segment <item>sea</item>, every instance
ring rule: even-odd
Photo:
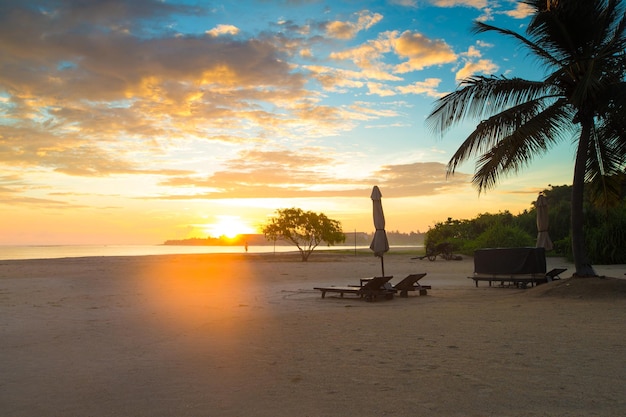
[[[188,246],[166,245],[56,245],[6,246],[0,245],[0,260],[50,259],[61,258],[94,257],[132,256],[183,254],[204,254],[227,253],[246,253],[246,248],[242,246]],[[279,245],[260,245],[247,247],[247,253],[297,252],[297,248],[293,246]],[[367,249],[367,246],[352,247],[343,245],[342,246],[320,247],[319,250],[360,250]]]

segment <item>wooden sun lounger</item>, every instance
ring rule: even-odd
[[[545,274],[548,282],[555,280],[560,280],[560,276],[559,275],[564,272],[567,271],[567,268],[555,268]]]
[[[385,285],[393,276],[386,276],[384,277],[376,277],[368,279],[360,286],[340,286],[318,287],[314,287],[315,290],[319,290],[323,294],[320,296],[324,299],[327,292],[335,293],[339,293],[343,299],[344,294],[354,294],[369,301],[373,301],[380,297],[384,297],[388,299],[391,299],[395,293],[395,290],[389,288],[385,288]]]
[[[421,285],[418,281],[428,274],[426,273],[421,273],[417,274],[411,274],[407,276],[402,280],[396,284],[391,287],[394,291],[399,292],[401,297],[408,297],[408,291],[419,291],[419,295],[427,295],[427,290],[432,288],[430,285]],[[361,278],[361,285],[362,285],[372,279],[370,278]]]
[[[430,285],[421,285],[418,281],[428,274],[426,273],[421,273],[417,274],[411,274],[406,277],[401,281],[392,286],[395,290],[400,292],[400,297],[408,297],[408,291],[419,291],[419,295],[426,295],[428,289],[432,289]]]

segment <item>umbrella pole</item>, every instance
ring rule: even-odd
[[[379,257],[381,258],[381,264],[382,274],[383,278],[385,276],[384,269],[384,258],[383,256]]]

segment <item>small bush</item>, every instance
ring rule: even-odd
[[[525,247],[534,246],[535,242],[532,236],[518,227],[514,226],[499,224],[495,224],[490,226],[482,233],[478,237],[475,241],[469,243],[466,250],[472,252],[477,249],[482,248],[500,248]]]
[[[586,229],[586,240],[588,255],[591,262],[601,264],[621,264],[626,263],[626,213],[615,210],[605,221],[605,222],[597,227]]]
[[[573,261],[571,238],[568,236],[564,238],[553,242],[553,249],[554,253],[565,257],[568,261]]]

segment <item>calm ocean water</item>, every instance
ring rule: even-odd
[[[181,254],[239,253],[245,253],[245,248],[241,246],[185,246],[163,245],[72,245],[68,246],[60,245],[30,246],[0,246],[0,260],[46,259],[76,257],[111,256],[131,256]],[[298,249],[294,246],[277,245],[276,247],[271,246],[249,246],[248,253],[294,252]],[[318,248],[325,250],[331,249],[342,250],[349,250],[353,248],[346,246],[324,247]],[[357,249],[367,249],[364,246]]]
[[[237,253],[245,253],[245,248],[241,246],[184,246],[162,245],[46,245],[44,246],[0,246],[0,260],[37,259],[42,259],[103,256],[136,256],[151,255],[184,254]],[[274,246],[249,246],[248,253],[270,253],[274,251]],[[276,252],[285,252],[297,250],[294,246],[276,246]]]
[[[0,260],[46,259],[103,256],[134,256],[180,254],[241,253],[245,253],[245,248],[241,246],[185,246],[163,245],[55,245],[29,246],[6,246],[0,245]],[[276,247],[271,246],[248,246],[248,253],[294,252],[298,249],[294,246],[277,245]],[[318,247],[318,250],[367,250],[369,246],[360,246],[354,247],[346,246]],[[397,248],[420,250],[424,246],[391,246]]]

